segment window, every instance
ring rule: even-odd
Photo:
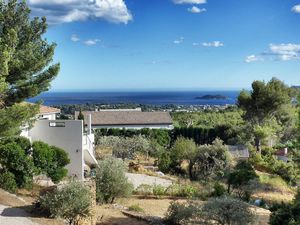
[[[52,127],[65,127],[65,122],[49,122],[49,126]]]

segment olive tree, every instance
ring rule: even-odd
[[[255,215],[248,204],[236,199],[224,196],[226,197],[208,199],[210,200],[203,204],[197,201],[193,201],[186,203],[180,203],[174,202],[170,205],[165,218],[165,223],[169,225],[188,225],[192,224],[215,225],[239,225],[243,224],[248,225],[257,224],[256,222]]]
[[[103,160],[99,162],[99,168],[96,172],[96,185],[97,201],[101,203],[114,203],[115,198],[127,196],[131,194],[133,190],[133,184],[129,183],[127,178],[125,175],[125,165],[122,160],[110,157]]]
[[[191,160],[190,165],[190,172],[193,179],[208,181],[208,180],[223,176],[228,167],[231,165],[231,157],[227,147],[223,143],[220,139],[216,139],[212,145],[203,145],[199,146],[197,151],[195,155]]]
[[[65,219],[69,225],[79,225],[80,219],[90,216],[91,209],[92,203],[91,193],[88,187],[87,187],[82,183],[76,182],[72,182],[54,191],[49,192],[44,195],[40,196],[39,201],[42,209],[48,211],[51,217],[56,217]]]

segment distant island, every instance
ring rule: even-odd
[[[198,97],[196,97],[196,99],[205,100],[213,100],[211,99],[220,100],[227,100],[228,98],[227,96],[221,95],[217,94],[219,95],[205,95]]]

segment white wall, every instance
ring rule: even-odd
[[[107,126],[96,126],[92,125],[93,130],[94,129],[102,128],[106,128],[110,129],[108,128],[125,129],[141,129],[145,128],[154,129],[169,129],[169,130],[174,128],[173,125],[135,125],[113,126],[115,125]]]
[[[51,145],[59,147],[63,149],[68,153],[71,163],[67,167],[69,176],[75,176],[79,179],[83,179],[84,177],[83,173],[84,169],[83,144],[83,124],[81,120],[39,120],[35,122],[35,123],[33,128],[29,131],[32,141],[42,141]],[[50,122],[53,125],[58,123],[62,123],[66,126],[62,127],[50,127]]]
[[[39,119],[54,120],[56,119],[56,113],[49,113],[47,114],[41,114],[39,115]]]

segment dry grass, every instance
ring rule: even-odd
[[[102,206],[97,206],[96,213],[98,219],[97,220],[97,225],[148,225],[146,222],[140,221],[136,219],[125,216],[121,211],[121,210],[113,208],[113,206],[109,205],[100,205]]]
[[[23,189],[18,191],[18,196],[16,195],[10,194],[0,189],[0,204],[7,206],[11,206],[13,208],[20,208],[28,212],[31,220],[34,222],[45,225],[64,225],[64,222],[60,220],[54,219],[45,218],[37,214],[32,214],[33,208],[32,204],[36,199],[36,197],[32,197],[36,195],[38,189],[39,188],[35,187],[33,192],[28,191]]]
[[[149,215],[154,216],[164,217],[165,213],[166,213],[169,206],[172,201],[173,200],[167,199],[146,199],[128,198],[121,198],[123,199],[118,199],[117,203],[124,206],[128,207],[132,205],[138,205],[144,210],[145,214]],[[180,202],[186,202],[186,200],[177,200]]]
[[[139,205],[145,212],[145,214],[155,216],[164,217],[165,213],[166,213],[169,206],[172,201],[173,200],[167,199],[148,199],[124,198],[118,200],[118,204],[129,207],[131,205]],[[269,218],[270,214],[270,211],[261,208],[253,207],[253,210],[256,214],[258,218],[259,222],[260,225],[268,225]],[[187,201],[185,200],[177,200],[177,201],[182,203]]]
[[[284,180],[279,176],[261,172],[256,171],[260,178],[260,184],[261,184],[254,193],[253,196],[255,198],[261,198],[268,202],[280,202],[282,201],[287,202],[292,201],[295,195],[295,190],[294,190],[288,186]]]

